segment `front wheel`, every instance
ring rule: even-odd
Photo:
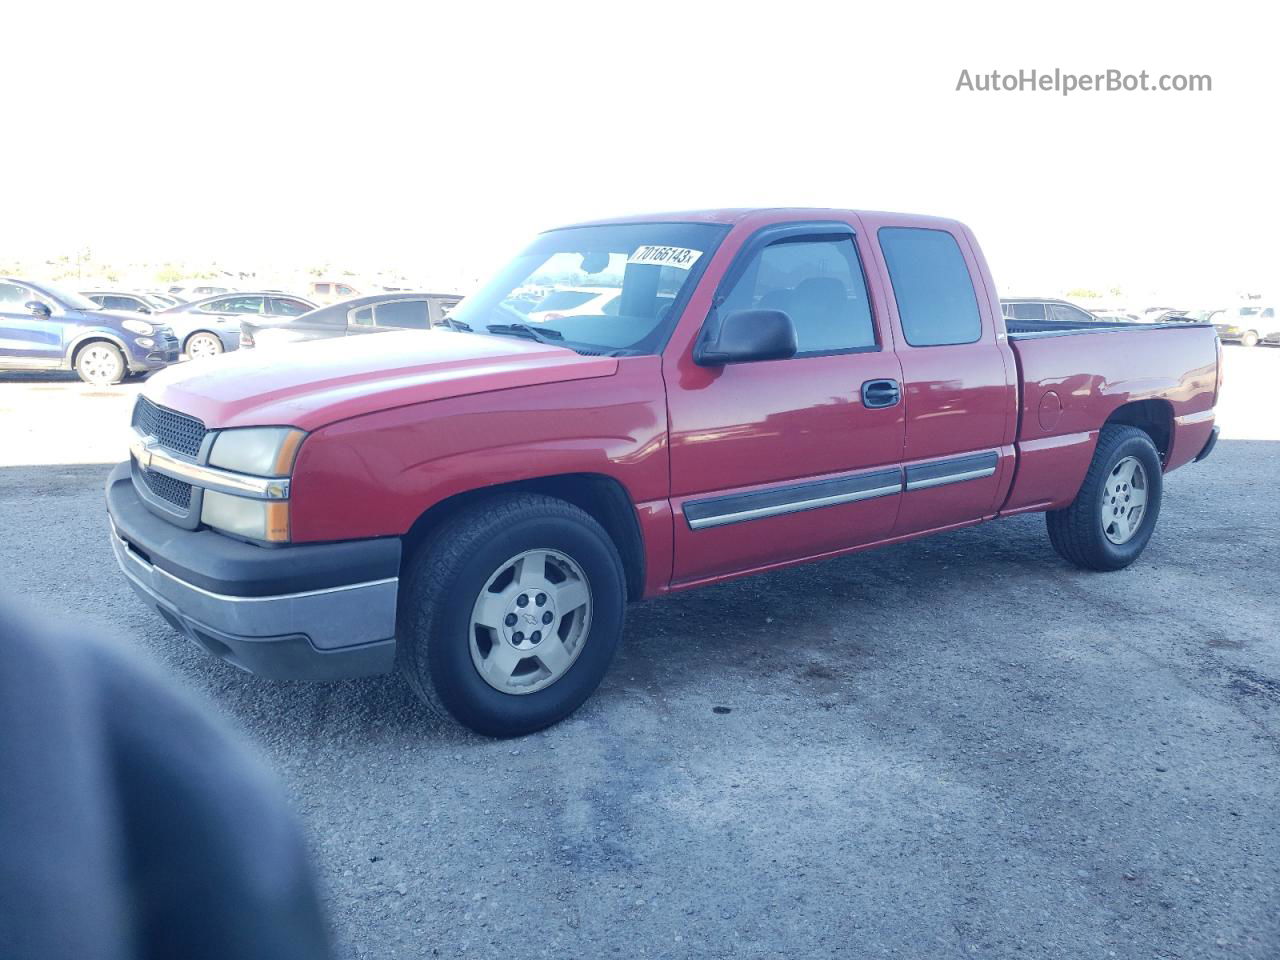
[[[1159,454],[1149,435],[1135,426],[1111,425],[1102,429],[1094,455],[1079,493],[1069,507],[1046,513],[1048,531],[1052,545],[1063,558],[1082,568],[1105,571],[1122,569],[1136,560],[1150,540],[1160,510],[1162,495],[1162,467]]]
[[[120,349],[113,344],[105,341],[94,341],[83,347],[76,356],[75,371],[82,381],[97,386],[105,386],[118,384],[124,379],[127,369],[123,354]]]
[[[624,615],[625,581],[620,557],[608,534],[584,511],[563,501],[539,494],[499,495],[469,507],[442,525],[410,559],[403,584],[397,643],[398,667],[427,707],[487,736],[504,737],[526,734],[558,722],[579,707],[599,685],[619,644]]]

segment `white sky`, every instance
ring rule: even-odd
[[[593,216],[714,206],[805,205],[901,210],[955,216],[975,227],[1004,293],[1045,293],[1085,284],[1199,297],[1240,290],[1279,291],[1276,19],[1262,3],[838,3],[780,2],[400,3],[40,4],[20,0],[3,15],[0,73],[10,134],[0,155],[0,260],[92,249],[97,258],[208,258],[230,265],[336,263],[367,271],[390,265],[414,276],[483,276],[538,229]],[[1088,73],[1108,69],[1212,74],[1213,93],[955,93],[958,72],[1032,68]]]

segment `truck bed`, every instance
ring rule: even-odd
[[[1075,496],[1091,458],[1100,427],[1123,405],[1128,411],[1123,422],[1143,424],[1156,436],[1167,469],[1174,469],[1198,455],[1211,435],[1218,380],[1218,349],[1216,333],[1210,324],[1174,322],[1158,324],[1107,322],[1073,324],[1061,322],[1005,320],[1017,368],[1021,406],[1018,433],[1019,470],[1006,510],[1062,508]]]
[[[1213,327],[1207,323],[1172,321],[1157,323],[1147,323],[1116,321],[1095,321],[1074,323],[1069,321],[1025,320],[1005,318],[1005,325],[1011,339],[1023,339],[1080,334],[1137,330],[1176,329],[1184,329],[1194,327]]]

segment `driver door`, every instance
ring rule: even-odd
[[[851,224],[823,222],[764,229],[747,241],[716,293],[717,310],[773,309],[789,314],[796,328],[798,351],[793,358],[708,367],[697,365],[685,350],[668,373],[672,503],[675,514],[673,583],[686,584],[847,549],[889,536],[901,501],[901,463],[904,438],[904,410],[898,390],[902,375],[880,304],[873,309],[862,265],[868,256]]]
[[[64,323],[58,315],[44,317],[33,314],[25,305],[29,301],[38,300],[47,304],[49,299],[37,295],[33,290],[19,284],[0,282],[0,362],[11,368],[48,369],[58,367],[64,358]]]

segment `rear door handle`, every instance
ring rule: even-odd
[[[864,406],[872,409],[890,407],[899,403],[901,398],[901,389],[897,380],[887,379],[865,381],[861,388],[861,395]]]

